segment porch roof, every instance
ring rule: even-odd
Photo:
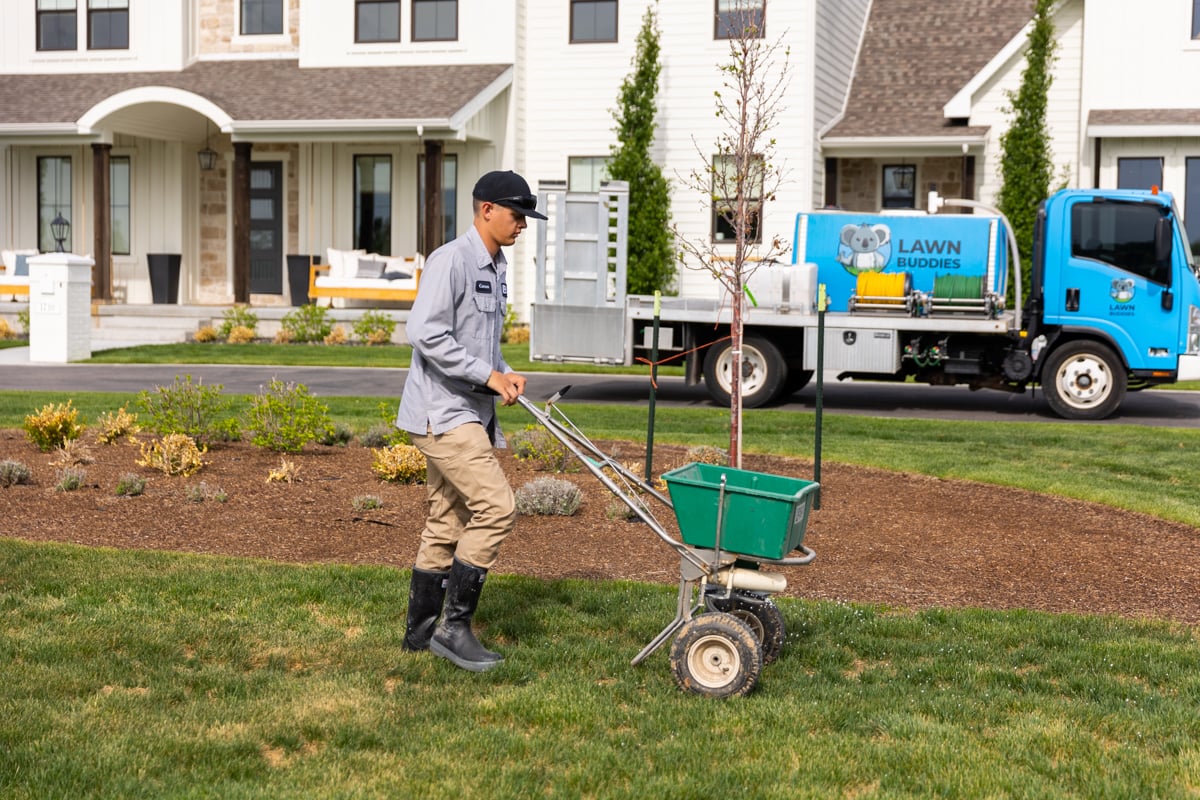
[[[1172,109],[1094,109],[1089,112],[1086,132],[1089,137],[1096,138],[1190,137],[1200,136],[1200,108],[1176,108]]]
[[[962,124],[945,117],[944,106],[1011,41],[1031,19],[1029,0],[960,0],[956,2],[931,2],[927,0],[874,0],[856,64],[855,71],[844,111],[822,136],[822,144],[829,156],[868,149],[911,150],[947,149],[982,141],[989,128]]]
[[[501,64],[324,68],[301,68],[295,59],[201,61],[175,72],[93,73],[6,75],[0,81],[0,135],[94,133],[85,117],[99,123],[106,105],[120,111],[120,95],[131,91],[130,102],[152,102],[157,88],[184,105],[194,95],[194,109],[211,117],[236,138],[254,138],[256,134],[288,132],[295,134],[310,128],[326,131],[428,127],[461,130],[474,114],[511,84],[513,65]]]

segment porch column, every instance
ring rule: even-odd
[[[250,181],[252,144],[248,142],[234,142],[233,199],[233,279],[234,301],[238,303],[250,303]]]
[[[93,177],[94,239],[93,250],[95,263],[91,291],[92,300],[112,301],[111,221],[110,144],[100,143],[92,143],[93,161]]]
[[[442,184],[443,166],[443,147],[441,141],[426,140],[424,151],[424,183],[426,191],[424,197],[424,220],[423,239],[425,251],[423,255],[427,256],[443,243],[443,188]]]

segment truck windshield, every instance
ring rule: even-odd
[[[1107,201],[1098,203],[1078,202],[1072,208],[1072,257],[1098,260],[1163,285],[1170,285],[1170,262],[1158,262],[1155,257],[1155,231],[1157,221],[1169,211],[1161,205]]]

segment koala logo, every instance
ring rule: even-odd
[[[841,230],[837,261],[852,275],[857,275],[863,272],[880,272],[889,263],[891,254],[891,232],[887,225],[881,224],[847,224]]]
[[[1115,302],[1124,304],[1130,302],[1134,297],[1134,281],[1131,279],[1114,279],[1111,284],[1110,295]]]

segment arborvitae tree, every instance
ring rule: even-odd
[[[613,112],[618,143],[612,147],[608,173],[611,179],[625,181],[629,183],[628,266],[627,288],[630,293],[651,294],[657,290],[665,293],[671,290],[675,274],[673,237],[670,225],[669,186],[660,166],[652,159],[650,151],[655,135],[656,98],[661,67],[659,61],[660,44],[655,5],[647,7],[638,37],[633,69],[620,86],[619,107]]]
[[[1001,186],[997,200],[998,206],[1011,223],[1021,257],[1022,273],[1022,298],[1029,298],[1033,232],[1038,206],[1049,194],[1053,172],[1049,133],[1046,120],[1049,89],[1052,81],[1051,69],[1055,58],[1055,29],[1049,14],[1055,0],[1035,0],[1033,22],[1028,38],[1026,64],[1018,91],[1006,93],[1010,106],[1007,110],[1014,114],[1012,124],[1001,137]]]

